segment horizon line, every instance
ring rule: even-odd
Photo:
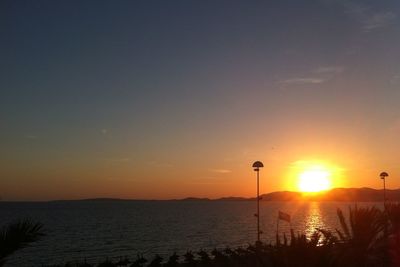
[[[3,202],[39,202],[43,203],[50,202],[76,201],[94,201],[92,200],[99,201],[104,200],[104,201],[108,200],[123,201],[183,201],[192,199],[197,200],[205,200],[214,201],[228,199],[233,199],[235,198],[245,200],[251,200],[256,199],[256,196],[251,197],[237,196],[223,196],[214,198],[198,196],[189,196],[180,198],[157,199],[151,198],[147,199],[139,198],[129,198],[107,197],[94,197],[70,199],[60,199],[38,200],[4,200],[0,197],[0,203]],[[273,191],[268,193],[264,193],[260,194],[260,196],[272,194],[277,193],[296,193],[312,195],[319,195],[333,190],[342,189],[369,189],[382,192],[383,188],[379,189],[370,187],[336,187],[328,190],[321,191],[317,192],[306,192],[285,190],[279,191]],[[386,188],[386,191],[400,190],[400,188],[390,189]]]

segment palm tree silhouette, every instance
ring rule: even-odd
[[[16,251],[25,247],[26,247],[32,243],[37,241],[44,235],[43,230],[43,225],[40,223],[35,223],[29,219],[25,219],[3,226],[0,230],[0,267],[4,265],[8,257]]]
[[[358,208],[356,205],[354,208],[349,207],[349,219],[347,224],[342,211],[338,208],[337,213],[341,227],[341,230],[336,229],[338,236],[338,245],[337,243],[334,260],[338,262],[338,266],[379,266],[382,262],[384,247],[384,238],[383,234],[385,225],[385,218],[383,215],[382,211],[375,207]]]
[[[400,266],[400,203],[388,203],[385,207],[386,214],[389,226],[388,237],[387,235],[388,245],[388,254],[393,266]]]

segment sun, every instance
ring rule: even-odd
[[[286,186],[295,191],[312,194],[324,191],[330,190],[337,187],[346,187],[346,182],[344,178],[346,173],[345,167],[338,165],[330,160],[320,159],[302,159],[292,162],[289,166],[286,176]]]
[[[318,192],[327,190],[331,188],[331,178],[330,180],[331,172],[323,166],[310,166],[299,174],[298,181],[298,189],[302,192]]]

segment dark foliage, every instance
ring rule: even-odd
[[[43,230],[43,225],[39,223],[35,223],[28,219],[19,221],[3,226],[0,230],[0,266],[3,266],[5,263],[7,258],[16,251],[25,247],[34,242],[38,241],[44,235]]]

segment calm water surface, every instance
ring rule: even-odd
[[[47,236],[33,246],[25,249],[11,257],[7,266],[40,266],[44,264],[55,264],[86,259],[90,262],[95,263],[106,258],[118,258],[122,256],[136,257],[137,252],[150,256],[157,254],[166,255],[175,252],[184,253],[188,250],[198,251],[200,249],[210,250],[216,248],[244,246],[255,241],[256,235],[256,219],[254,215],[256,203],[248,201],[217,201],[211,202],[191,201],[88,201],[81,202],[25,203],[12,203],[0,202],[1,213],[0,218],[1,225],[19,218],[29,218],[42,222],[45,226]],[[260,207],[262,236],[263,241],[274,242],[277,225],[277,214],[279,210],[289,213],[292,217],[292,227],[295,231],[304,232],[309,236],[316,228],[333,229],[339,227],[335,209],[340,208],[347,214],[348,207],[356,203],[330,202],[306,202],[302,203],[294,202],[262,202]],[[281,233],[288,233],[290,228],[288,223],[281,221],[279,229]],[[369,206],[374,205],[381,208],[381,203],[358,203],[358,206]]]

